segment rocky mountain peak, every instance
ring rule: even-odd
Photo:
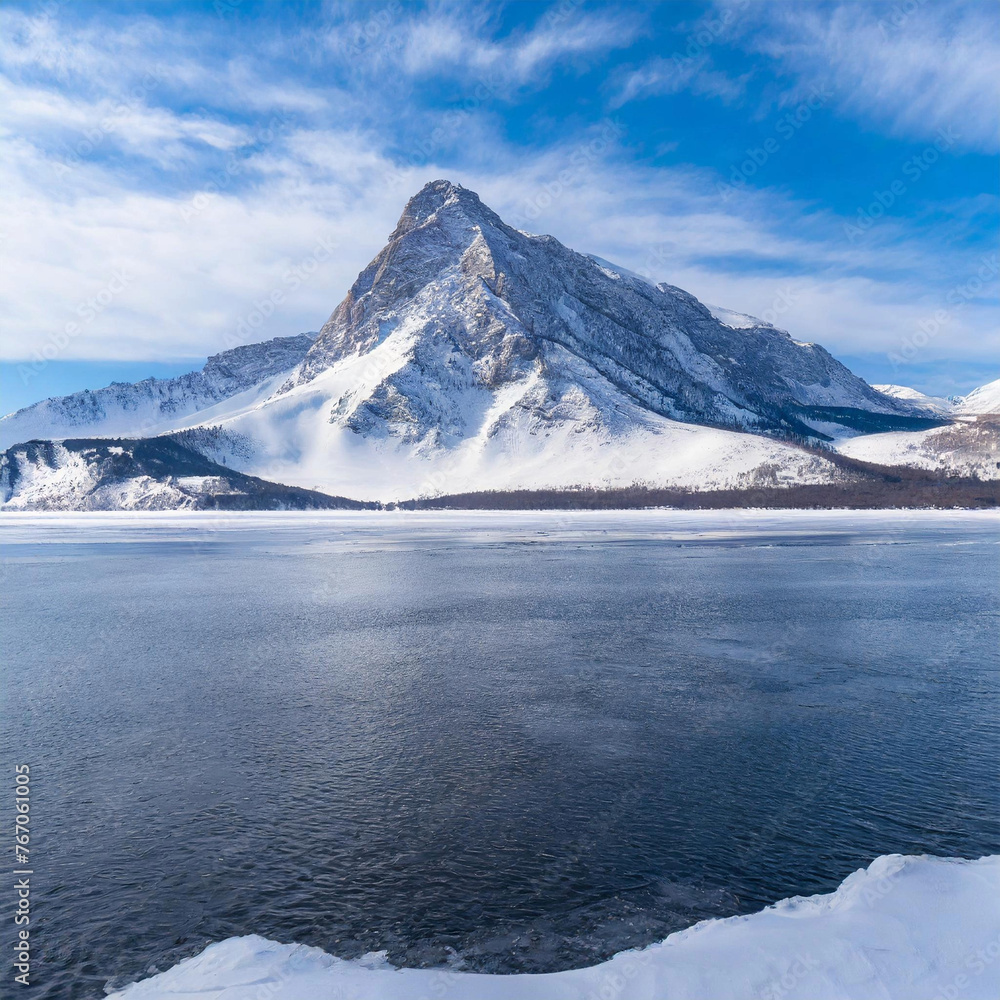
[[[438,392],[462,371],[471,391],[520,393],[529,382],[545,397],[541,409],[560,411],[559,399],[580,389],[580,366],[653,413],[670,419],[784,435],[813,436],[810,417],[822,424],[853,419],[856,412],[909,417],[913,407],[874,391],[818,346],[797,344],[783,331],[734,313],[723,323],[692,294],[663,282],[659,286],[612,263],[573,251],[551,237],[529,236],[508,226],[471,191],[444,179],[428,183],[409,201],[388,244],[361,273],[282,392],[308,382],[329,369],[389,344],[381,353],[395,359],[373,395],[393,402],[362,404],[356,395],[333,408],[334,421],[364,409],[391,415],[378,428],[408,426],[407,435],[440,424],[440,411],[460,410],[458,395]],[[398,416],[422,412],[421,419]]]
[[[408,201],[390,238],[393,241],[435,220],[443,213],[453,216],[460,216],[467,223],[503,226],[501,219],[484,204],[475,192],[444,179],[439,179],[428,183]]]

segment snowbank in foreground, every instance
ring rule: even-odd
[[[543,975],[494,976],[438,970],[392,969],[379,954],[356,961],[341,961],[314,947],[279,944],[254,935],[229,939],[159,975],[114,994],[112,1000],[330,1000],[428,1000],[437,996],[457,1000],[750,1000],[855,1000],[995,1000],[1000,994],[1000,854],[975,861],[887,855],[848,877],[834,893],[787,899],[753,915],[705,921],[644,950],[625,952],[596,967]]]

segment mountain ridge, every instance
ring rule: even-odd
[[[200,373],[50,400],[0,421],[0,432],[9,436],[26,427],[34,438],[133,436],[186,432],[183,442],[226,470],[297,488],[385,503],[455,494],[573,489],[746,490],[839,482],[843,476],[829,447],[892,448],[927,468],[938,468],[936,429],[961,474],[993,477],[994,424],[980,419],[970,460],[951,414],[938,413],[916,398],[878,392],[817,345],[804,343],[756,317],[703,303],[681,288],[648,280],[601,258],[572,251],[553,238],[514,230],[467,188],[434,180],[409,200],[385,246],[365,267],[317,334],[279,339],[218,354]],[[85,423],[92,399],[110,393],[103,424]],[[58,422],[77,406],[84,413],[67,434]]]
[[[60,438],[82,436],[79,432],[99,428],[109,435],[141,431],[150,434],[241,393],[259,386],[267,380],[292,370],[312,345],[314,335],[304,334],[276,338],[253,344],[242,344],[210,356],[201,369],[168,379],[151,377],[136,383],[115,382],[98,390],[86,390],[44,400],[0,418],[0,449],[35,438]]]

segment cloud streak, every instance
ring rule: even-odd
[[[993,3],[912,1],[908,4],[823,3],[813,4],[769,3],[755,6],[743,24],[742,42],[754,53],[770,58],[779,70],[799,82],[785,100],[795,100],[799,92],[821,85],[836,85],[842,112],[903,137],[931,139],[940,127],[959,127],[964,148],[994,152],[1000,147],[1000,105],[996,85],[996,68],[1000,63],[1000,9]]]
[[[630,16],[594,14],[578,11],[579,3],[564,3],[543,14],[531,29],[497,40],[487,34],[488,20],[482,10],[471,19],[469,6],[440,9],[407,23],[400,62],[406,71],[416,76],[437,75],[449,72],[477,79],[490,79],[505,87],[542,86],[556,63],[593,56],[613,49],[627,47],[639,30],[639,19]]]

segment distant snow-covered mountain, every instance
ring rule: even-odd
[[[315,334],[302,334],[255,344],[238,346],[209,358],[201,370],[170,379],[149,378],[135,384],[115,383],[102,389],[48,399],[0,418],[0,450],[31,439],[60,439],[70,437],[150,436],[179,427],[188,416],[206,411],[223,401],[229,402],[226,413],[231,413],[235,406],[266,398],[301,360],[312,345]]]
[[[837,450],[848,457],[882,465],[915,467],[955,475],[973,476],[983,479],[1000,479],[1000,379],[978,388],[965,396],[948,399],[927,396],[911,388],[893,385],[875,387],[888,394],[908,400],[928,411],[950,418],[945,425],[920,431],[898,431],[865,435],[838,442]]]
[[[941,397],[932,397],[912,388],[893,384],[872,386],[877,390],[888,396],[908,402],[924,410],[946,415],[975,415],[1000,414],[1000,378],[977,388],[965,396]]]
[[[910,387],[893,384],[879,384],[872,387],[885,395],[905,401],[924,410],[943,415],[952,414],[955,410],[955,402],[951,399],[944,397],[933,397]]]
[[[976,389],[956,402],[955,411],[960,414],[973,415],[1000,414],[1000,378]]]
[[[870,387],[817,345],[796,342],[789,334],[746,314],[704,305],[687,292],[568,249],[551,237],[530,235],[509,227],[472,192],[443,180],[427,184],[407,205],[386,246],[364,270],[315,339],[305,335],[237,349],[212,358],[204,371],[173,380],[155,380],[47,401],[0,420],[4,445],[35,438],[145,436],[188,428],[205,429],[187,443],[222,467],[283,484],[366,500],[395,501],[419,496],[472,491],[642,485],[704,489],[833,482],[840,476],[836,463],[811,446],[875,432],[914,433],[941,426],[948,418],[919,399]]]

